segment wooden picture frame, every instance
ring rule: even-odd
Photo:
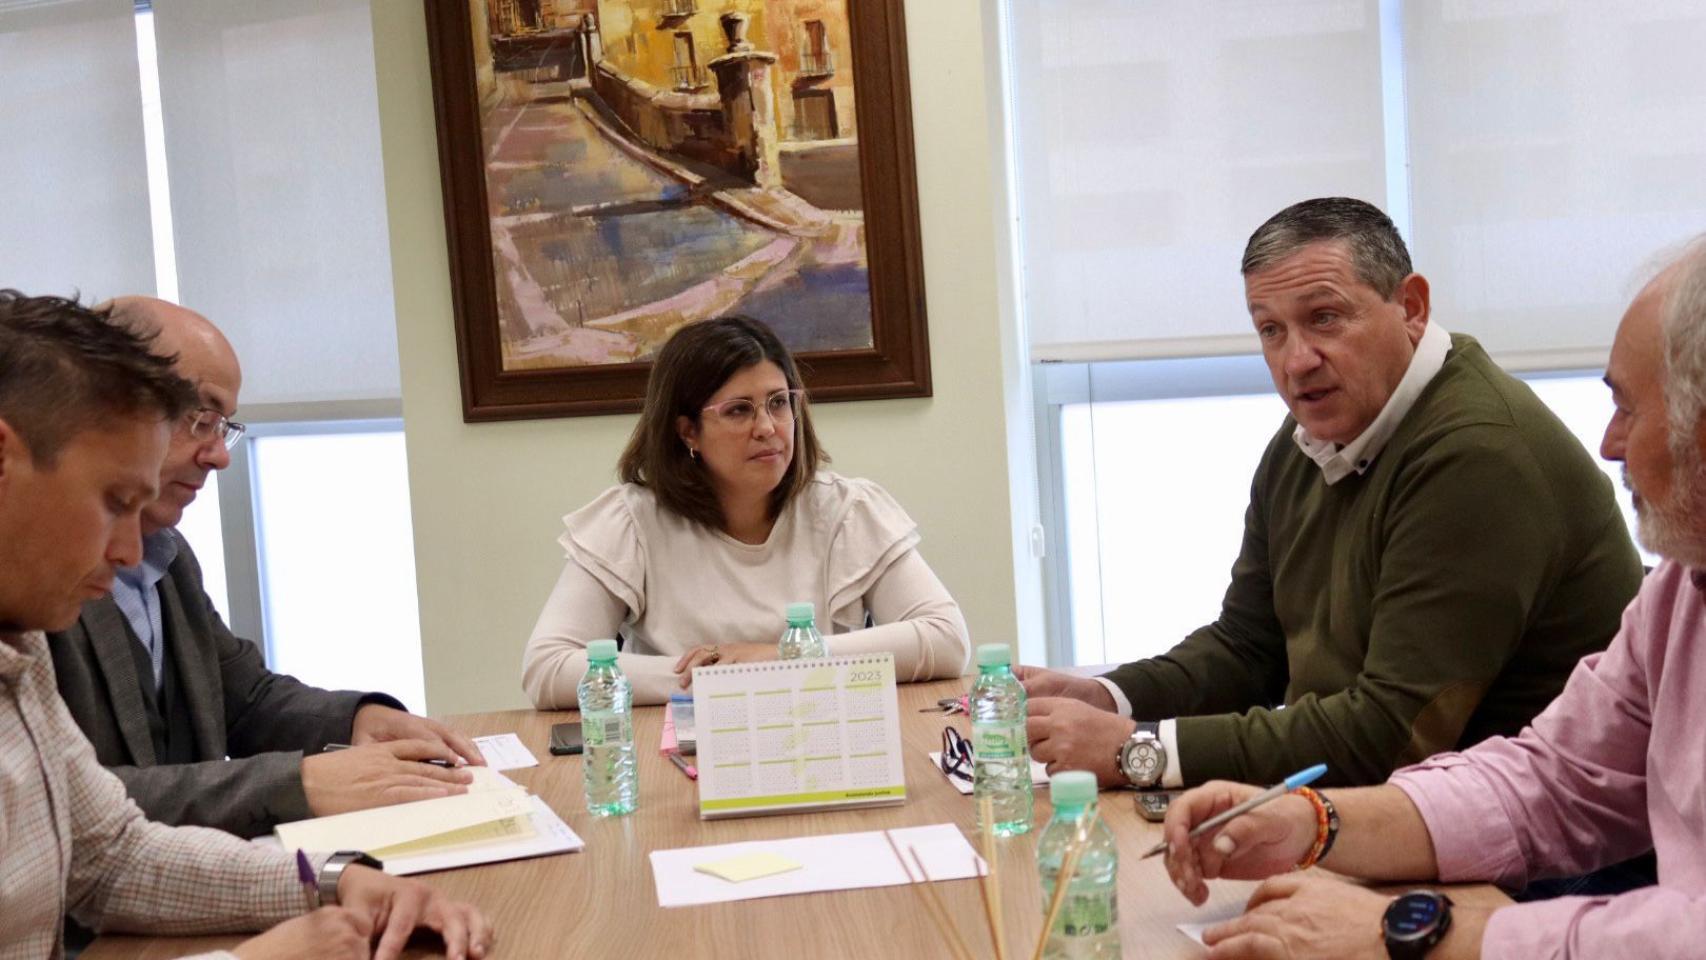
[[[493,251],[494,238],[488,186],[471,0],[425,0],[464,416],[466,422],[620,413],[639,410],[650,365],[647,361],[589,363],[545,369],[505,369]],[[810,397],[818,401],[930,396],[931,383],[903,9],[903,0],[845,0],[857,120],[857,163],[864,205],[862,233],[869,279],[871,346],[827,351],[795,350]],[[591,71],[598,62],[588,53],[581,69]],[[737,35],[728,26],[732,52]]]

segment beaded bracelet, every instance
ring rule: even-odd
[[[1315,865],[1329,853],[1336,839],[1341,824],[1336,809],[1330,800],[1311,788],[1306,786],[1297,788],[1296,792],[1311,803],[1315,811],[1317,831],[1315,840],[1310,850],[1293,870],[1306,870]]]

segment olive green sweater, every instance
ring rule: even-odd
[[[1177,749],[1186,785],[1216,778],[1267,784],[1317,762],[1328,764],[1328,784],[1376,784],[1400,766],[1495,735],[1514,735],[1559,692],[1579,657],[1607,647],[1643,573],[1609,483],[1579,442],[1524,384],[1500,370],[1472,338],[1455,334],[1447,359],[1367,471],[1330,484],[1291,439],[1295,424],[1289,417],[1269,444],[1254,476],[1243,541],[1218,620],[1194,632],[1165,655],[1123,666],[1106,675],[1129,697],[1137,720],[1177,719]]]

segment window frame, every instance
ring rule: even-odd
[[[259,439],[288,436],[320,436],[373,433],[405,433],[399,401],[360,401],[305,404],[262,405],[242,411],[249,429],[231,452],[231,464],[220,472],[219,502],[231,632],[258,644],[270,666],[277,662],[269,619],[264,534],[257,521],[260,485],[254,469],[253,444]],[[394,409],[393,415],[376,415]]]

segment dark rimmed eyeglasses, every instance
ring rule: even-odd
[[[939,763],[942,770],[946,775],[970,782],[973,778],[973,752],[971,744],[955,727],[949,726],[943,728],[941,757]]]
[[[246,424],[228,418],[218,410],[208,407],[201,407],[185,416],[185,423],[190,436],[195,440],[204,442],[217,437],[227,449],[234,448],[246,431]]]

